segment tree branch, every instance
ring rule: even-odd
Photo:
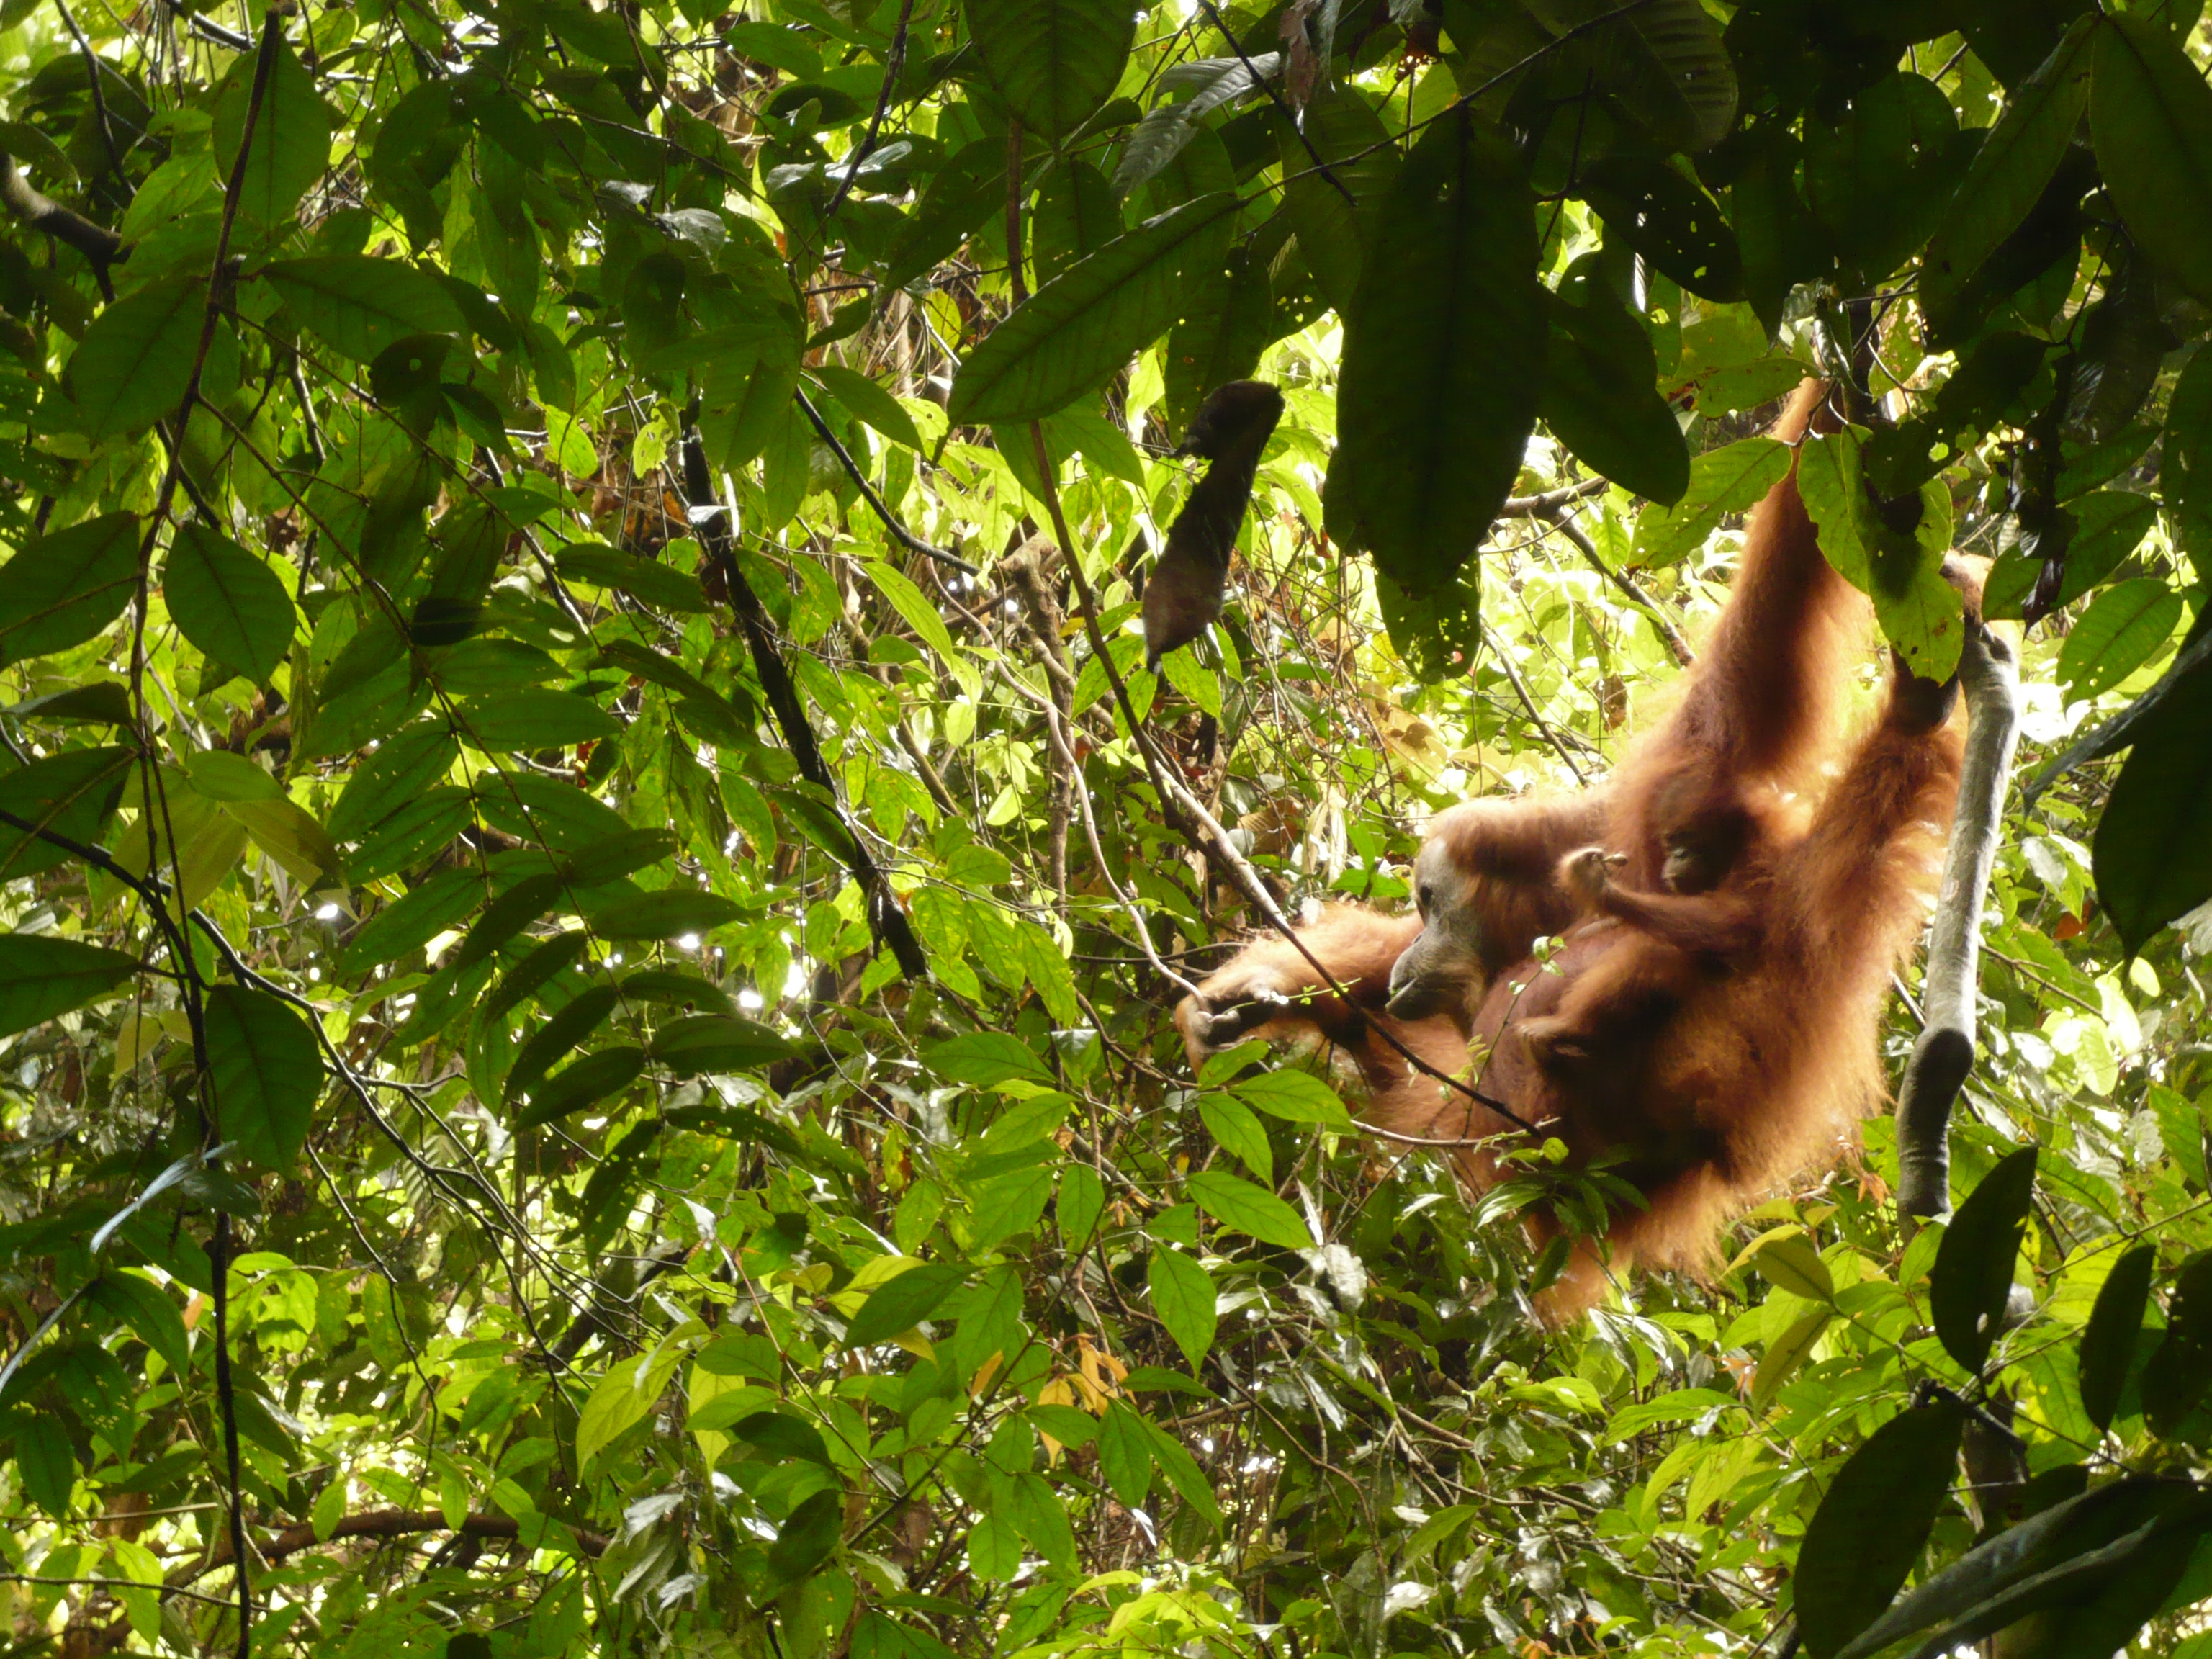
[[[2018,663],[2011,645],[1984,627],[1970,625],[1959,667],[1971,720],[1961,782],[1923,980],[1923,1029],[1907,1065],[1895,1110],[1900,1180],[1897,1198],[1900,1230],[1908,1236],[1923,1221],[1949,1214],[1948,1128],[1954,1103],[1974,1056],[1980,924],[2019,726]]]
[[[76,249],[103,276],[109,266],[128,257],[125,245],[118,236],[75,211],[52,200],[30,185],[10,155],[0,150],[0,204],[16,218]]]

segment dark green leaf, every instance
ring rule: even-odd
[[[1218,1323],[1215,1286],[1204,1268],[1189,1256],[1164,1245],[1157,1245],[1151,1253],[1147,1275],[1154,1310],[1195,1373],[1214,1343]]]
[[[1067,137],[1097,111],[1115,88],[1133,40],[1137,8],[1129,0],[963,0],[970,36],[993,84],[1024,127],[1053,143]]]
[[[844,1498],[842,1487],[832,1487],[815,1492],[802,1501],[786,1521],[768,1553],[769,1568],[779,1581],[800,1579],[829,1558],[837,1547],[842,1533]]]
[[[456,728],[487,751],[564,747],[615,735],[622,729],[619,722],[599,704],[572,692],[546,689],[529,689],[467,703],[456,712]]]
[[[120,802],[135,751],[118,745],[64,750],[0,775],[0,810],[36,830],[48,830],[82,845],[96,846]],[[50,870],[72,856],[64,848],[11,826],[0,827],[0,883]]]
[[[642,1073],[646,1059],[642,1049],[632,1045],[607,1048],[583,1057],[531,1088],[528,1108],[518,1115],[514,1125],[518,1130],[533,1127],[575,1113],[627,1087]]]
[[[338,957],[337,971],[348,976],[413,952],[438,933],[454,926],[477,907],[484,896],[483,878],[476,870],[456,869],[441,872],[412,889],[400,899],[374,914],[349,939]]]
[[[1949,100],[1931,82],[1917,75],[1896,71],[1855,94],[1840,120],[1806,123],[1805,175],[1808,198],[1817,217],[1831,234],[1844,268],[1871,282],[1887,275],[1905,260],[1936,228],[1957,174],[1957,122]]]
[[[1916,1563],[1951,1485],[1966,1414],[1962,1404],[1947,1399],[1908,1409],[1875,1431],[1839,1470],[1807,1528],[1794,1579],[1798,1630],[1811,1659],[1830,1659],[1887,1608]]]
[[[503,1093],[509,1103],[525,1096],[533,1096],[539,1081],[555,1063],[588,1038],[615,1009],[620,996],[616,986],[600,984],[585,988],[556,1012],[523,1043],[504,1082]]]
[[[581,930],[556,936],[535,947],[504,976],[499,987],[488,997],[479,1014],[480,1022],[489,1027],[500,1020],[525,998],[529,997],[584,956],[591,937]]]
[[[1701,544],[1724,518],[1748,510],[1788,473],[1793,462],[1790,448],[1771,439],[1753,436],[1701,454],[1692,462],[1686,492],[1671,507],[1657,505],[1644,508],[1637,523],[1634,557],[1638,563],[1652,566],[1672,564]]]
[[[69,379],[90,437],[100,439],[145,428],[178,411],[189,382],[207,306],[204,282],[170,280],[139,290],[107,307],[85,334],[70,363]]]
[[[128,604],[136,584],[140,522],[133,513],[109,514],[26,542],[0,571],[0,667],[67,648],[97,635]]]
[[[2154,1432],[2171,1437],[2212,1386],[2212,1251],[2200,1251],[2185,1261],[2176,1274],[2165,1334],[2145,1367],[2142,1385],[2144,1413]]]
[[[2106,17],[2096,31],[2089,126],[2105,183],[2137,246],[2199,300],[2212,303],[2212,217],[2204,209],[2212,198],[2212,90],[2165,22],[2129,13]]]
[[[550,873],[526,878],[487,906],[445,965],[461,969],[489,958],[499,948],[549,912],[562,896],[565,885],[560,877]]]
[[[281,1173],[297,1163],[322,1086],[323,1071],[317,1038],[305,1019],[289,1004],[267,993],[226,984],[209,991],[205,1005],[205,1040],[221,1134],[254,1163]]]
[[[1516,172],[1464,109],[1429,126],[1382,200],[1357,299],[1347,318],[1339,403],[1339,442],[1329,465],[1325,502],[1330,533],[1350,548],[1369,550],[1385,574],[1417,596],[1444,585],[1480,543],[1518,471],[1543,381],[1547,330],[1531,205]]]
[[[745,908],[735,901],[716,894],[681,888],[670,888],[622,899],[590,913],[589,924],[601,938],[610,940],[669,939],[689,934],[704,934],[743,917]]]
[[[2144,1244],[2124,1253],[2113,1267],[2100,1291],[2080,1346],[2079,1364],[2080,1394],[2085,1413],[2100,1430],[2110,1427],[2135,1354],[2156,1261],[2156,1247]]]
[[[372,362],[387,348],[409,336],[429,333],[463,333],[466,325],[450,295],[435,279],[398,260],[355,254],[337,254],[274,262],[259,273],[278,290],[289,308],[329,346],[363,365]]]
[[[1237,1158],[1264,1182],[1272,1183],[1273,1174],[1273,1153],[1264,1126],[1249,1109],[1230,1095],[1210,1093],[1201,1096],[1198,1103],[1201,1118],[1218,1143]]]
[[[702,614],[712,609],[696,577],[672,566],[624,554],[603,545],[581,543],[562,550],[555,561],[562,580],[625,591],[653,605],[683,614]]]
[[[1200,1206],[1222,1225],[1248,1234],[1263,1243],[1295,1249],[1310,1249],[1315,1243],[1306,1225],[1291,1206],[1272,1193],[1224,1171],[1211,1170],[1194,1172],[1189,1178],[1189,1189]]]
[[[738,1015],[702,1013],[666,1022],[654,1032],[653,1056],[680,1077],[702,1073],[726,1073],[749,1070],[789,1056],[794,1050],[790,1041],[762,1023]]]
[[[238,199],[240,211],[255,222],[273,226],[292,218],[304,193],[320,179],[328,162],[334,116],[318,93],[313,78],[281,38],[270,43],[269,73],[257,108]],[[238,154],[258,67],[258,53],[240,56],[216,101],[215,112],[216,154],[227,178]]]
[[[1143,1420],[1127,1406],[1117,1401],[1109,1402],[1100,1425],[1098,1456],[1101,1470],[1115,1493],[1127,1507],[1141,1507],[1151,1484],[1153,1462],[1150,1437],[1146,1434]]]
[[[2201,665],[2171,685],[2154,712],[2130,727],[2134,748],[2115,783],[2093,838],[2093,858],[2098,895],[2129,953],[2136,952],[2162,927],[2212,896],[2212,669]]]
[[[964,1281],[965,1270],[950,1264],[924,1264],[903,1271],[872,1291],[847,1328],[846,1346],[867,1348],[890,1341],[930,1317]]]
[[[1050,1072],[1032,1049],[1018,1039],[1003,1033],[982,1032],[948,1039],[931,1045],[923,1051],[923,1060],[930,1070],[946,1079],[988,1088],[1010,1079],[1024,1079],[1049,1085],[1053,1080]]]
[[[2146,577],[2123,582],[2101,593],[2069,631],[2061,647],[2057,676],[2072,700],[2099,696],[2137,670],[2171,639],[2184,614],[2182,597],[2160,579]]]
[[[212,659],[245,675],[257,685],[265,684],[290,647],[295,619],[289,593],[268,565],[240,545],[197,522],[179,527],[163,570],[163,598],[170,613],[185,638]]]
[[[1691,459],[1674,413],[1656,389],[1656,360],[1641,322],[1607,296],[1595,295],[1585,304],[1554,303],[1551,307],[1552,328],[1540,416],[1576,457],[1594,471],[1634,493],[1668,506],[1681,500],[1690,483]]]
[[[1218,257],[1238,203],[1235,196],[1221,192],[1190,202],[1119,236],[1045,286],[1005,320],[964,360],[954,384],[948,411],[955,423],[1018,423],[1042,418],[1101,386],[1172,322],[1185,270],[1200,270]]]
[[[1931,1321],[1947,1352],[1968,1372],[1978,1372],[2002,1326],[2013,1282],[2013,1274],[2033,1194],[2038,1150],[2031,1145],[2009,1153],[1991,1170],[1960,1206],[1942,1242],[1929,1279]]]
[[[10,1036],[112,993],[138,972],[138,961],[123,952],[46,935],[0,933],[0,1036]]]
[[[1583,169],[1579,191],[1605,221],[1607,228],[1684,289],[1702,298],[1723,302],[1741,298],[1741,258],[1735,237],[1717,204],[1686,176],[1653,155],[1620,152]]]
[[[374,754],[359,763],[327,817],[327,829],[335,841],[356,841],[410,802],[418,800],[430,786],[444,780],[459,756],[459,744],[441,722],[411,726],[381,744]]]

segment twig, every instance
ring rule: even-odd
[[[911,923],[858,831],[839,805],[835,778],[827,765],[790,674],[775,647],[764,610],[734,557],[729,509],[715,492],[696,423],[690,425],[682,440],[681,476],[693,526],[725,586],[731,606],[747,639],[756,672],[777,726],[803,779],[824,792],[848,844],[842,861],[865,895],[868,924],[877,945],[890,947],[908,980],[927,977],[928,962]]]
[[[1650,617],[1677,664],[1683,667],[1690,666],[1694,656],[1679,629],[1643,589],[1623,572],[1614,569],[1603,559],[1591,538],[1565,514],[1563,504],[1553,504],[1549,497],[1533,497],[1527,500],[1540,504],[1528,514],[1553,526],[1572,544],[1591,568],[1616,587]]]
[[[78,250],[104,281],[108,266],[128,257],[123,239],[70,208],[58,204],[30,185],[9,154],[0,150],[0,204],[16,218]]]
[[[2009,644],[1982,626],[1970,624],[1959,666],[1971,720],[1960,791],[1923,981],[1923,1028],[1906,1066],[1895,1113],[1900,1176],[1897,1200],[1900,1230],[1909,1237],[1921,1222],[1949,1213],[1948,1128],[1953,1108],[1974,1056],[1979,931],[2019,725],[2018,662]]]
[[[907,549],[945,564],[973,577],[981,574],[977,567],[951,553],[925,542],[907,530],[870,483],[866,477],[802,388],[796,394],[800,409],[856,485],[865,500],[895,539]]]
[[[1578,785],[1586,785],[1588,781],[1577,762],[1549,722],[1542,716],[1510,658],[1486,623],[1477,621],[1481,640],[1497,661],[1528,716],[1553,750],[1574,775]]]
[[[1495,516],[1500,519],[1522,517],[1552,518],[1556,509],[1602,493],[1611,484],[1606,478],[1599,477],[1582,481],[1557,489],[1526,496],[1507,498]]]
[[[1200,0],[1201,9],[1230,45],[1230,48],[1251,78],[1289,123],[1316,169],[1356,211],[1359,204],[1322,155],[1304,128],[1303,122],[1267,77],[1262,76],[1211,0]]]
[[[884,58],[884,73],[881,92],[861,142],[857,145],[844,175],[823,212],[824,220],[835,216],[851,189],[859,168],[873,150],[903,65],[914,0],[903,0],[888,51]]]

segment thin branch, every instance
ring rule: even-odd
[[[1290,124],[1317,172],[1356,210],[1359,204],[1322,155],[1304,128],[1303,122],[1267,77],[1262,76],[1211,0],[1200,0],[1201,9],[1230,45],[1230,48],[1250,77]]]
[[[1603,559],[1591,538],[1565,513],[1563,506],[1547,496],[1527,498],[1534,506],[1529,514],[1557,529],[1577,550],[1590,567],[1617,588],[1650,617],[1679,666],[1689,667],[1694,656],[1680,631],[1643,589],[1624,573],[1614,568]]]
[[[856,485],[866,502],[895,539],[907,549],[945,564],[971,576],[980,575],[980,568],[958,556],[925,542],[908,531],[873,488],[862,471],[802,388],[796,394],[800,409]]]
[[[859,168],[875,148],[880,128],[895,94],[896,82],[902,70],[914,0],[903,0],[889,48],[884,60],[884,72],[881,92],[862,139],[854,149],[845,173],[822,214],[825,221],[836,215],[851,189]]]
[[[110,265],[127,257],[126,246],[119,236],[71,210],[55,202],[31,185],[9,155],[0,150],[0,207],[33,228],[76,248],[102,277]]]
[[[1579,765],[1553,728],[1537,708],[1532,696],[1509,655],[1486,623],[1479,624],[1481,640],[1496,659],[1528,718],[1556,754],[1575,776],[1578,785],[1586,785],[1588,781]]]
[[[1948,1132],[1952,1109],[1974,1059],[1980,925],[2019,726],[2018,663],[2009,643],[1979,625],[1969,627],[1959,667],[1971,722],[1959,796],[1923,984],[1923,1029],[1907,1064],[1895,1111],[1900,1176],[1897,1199],[1900,1229],[1909,1235],[1921,1222],[1949,1213]]]

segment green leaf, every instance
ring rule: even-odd
[[[280,38],[264,48],[272,54],[267,82],[255,118],[238,198],[240,210],[254,222],[273,226],[292,218],[304,193],[321,178],[328,163],[334,116],[318,93],[313,78]],[[257,70],[257,53],[240,57],[217,99],[215,110],[215,147],[224,176],[228,177],[240,148]]]
[[[965,1269],[951,1264],[931,1263],[908,1267],[878,1286],[870,1294],[848,1327],[845,1340],[848,1348],[870,1347],[890,1342],[932,1316],[965,1280]]]
[[[1073,133],[1103,105],[1118,83],[1134,38],[1137,9],[1131,0],[963,0],[969,35],[991,82],[1024,127],[1054,143]]]
[[[1221,191],[1185,204],[1110,241],[1048,283],[998,325],[963,363],[953,386],[947,413],[956,424],[1012,424],[1041,419],[1102,386],[1173,321],[1184,270],[1198,270],[1218,257],[1239,200]]]
[[[460,945],[445,961],[444,969],[465,969],[488,958],[503,945],[547,914],[562,897],[566,884],[559,875],[548,872],[524,878],[487,906]]]
[[[349,976],[413,952],[441,932],[456,925],[483,900],[483,877],[474,870],[456,869],[440,872],[380,911],[362,925],[341,951],[337,964],[339,974]]]
[[[1100,1468],[1114,1492],[1125,1506],[1136,1509],[1143,1504],[1151,1483],[1153,1463],[1151,1442],[1142,1419],[1118,1400],[1109,1401],[1099,1427],[1098,1455]]]
[[[695,576],[670,565],[625,554],[601,544],[580,544],[564,548],[556,558],[556,568],[563,580],[620,589],[658,608],[683,614],[705,614],[713,609]]]
[[[323,1084],[321,1057],[314,1031],[291,1006],[267,993],[225,983],[208,992],[205,1006],[205,1042],[221,1133],[252,1161],[272,1170],[287,1171],[297,1163]]]
[[[793,1043],[771,1028],[741,1015],[698,1014],[665,1023],[654,1032],[653,1055],[680,1077],[704,1072],[726,1073],[747,1070],[785,1058],[795,1052]]]
[[[2079,1388],[2084,1413],[2100,1431],[2110,1427],[2134,1358],[2156,1264],[2156,1246],[2145,1244],[2127,1251],[2114,1265],[2100,1289],[2081,1340],[2079,1353]]]
[[[1273,1170],[1272,1149],[1264,1127],[1249,1109],[1231,1096],[1217,1093],[1201,1095],[1198,1103],[1201,1118],[1218,1143],[1247,1165],[1264,1182],[1272,1183]]]
[[[1051,1073],[1033,1050],[1018,1039],[1001,1032],[977,1032],[931,1044],[921,1052],[926,1067],[945,1079],[988,1088],[1016,1079],[1050,1085],[1054,1080]]]
[[[2212,303],[2212,216],[2204,210],[2212,198],[2212,90],[2163,20],[2129,13],[2107,16],[2096,32],[2089,112],[2090,132],[2106,185],[2137,246],[2199,300]]]
[[[1778,1391],[1807,1358],[1835,1316],[1830,1309],[1817,1308],[1802,1316],[1768,1343],[1754,1374],[1752,1393],[1753,1405],[1763,1410]]]
[[[1806,1530],[1794,1580],[1797,1622],[1806,1650],[1814,1659],[1830,1659],[1887,1607],[1917,1562],[1953,1480],[1966,1408],[1955,1400],[1945,1399],[1906,1410],[1875,1431],[1839,1470]]]
[[[467,327],[452,296],[434,278],[398,260],[355,254],[337,254],[274,262],[259,273],[277,290],[292,313],[331,347],[362,365],[373,362],[386,348],[410,336],[430,333],[459,334]]]
[[[1807,122],[1804,170],[1808,203],[1831,236],[1845,267],[1869,282],[1885,276],[1911,255],[1936,228],[1957,173],[1957,121],[1949,100],[1933,82],[1917,75],[1895,71],[1853,94],[1840,120]]]
[[[1518,472],[1544,379],[1547,328],[1531,204],[1517,170],[1463,108],[1427,127],[1382,201],[1355,303],[1347,315],[1338,406],[1339,441],[1328,467],[1325,500],[1328,532],[1348,548],[1371,551],[1379,568],[1412,594],[1425,593],[1446,583],[1481,542]]]
[[[591,937],[581,930],[557,935],[537,946],[504,975],[499,987],[486,999],[477,1018],[488,1030],[525,999],[534,994],[585,956]]]
[[[2030,1145],[2008,1154],[1990,1170],[1960,1206],[1943,1238],[1930,1274],[1929,1297],[1932,1322],[1947,1352],[1967,1371],[1978,1374],[2002,1323],[2033,1188],[2038,1149]]]
[[[868,560],[863,566],[872,582],[915,630],[945,663],[957,667],[964,663],[939,612],[912,580],[882,560]]]
[[[1219,1170],[1200,1170],[1189,1176],[1189,1189],[1198,1203],[1222,1225],[1248,1234],[1262,1243],[1294,1249],[1312,1249],[1314,1241],[1304,1222],[1288,1203],[1250,1182]]]
[[[1686,175],[1650,153],[1619,150],[1582,169],[1578,191],[1603,218],[1608,235],[1616,236],[1682,289],[1702,298],[1723,304],[1742,298],[1741,254],[1734,233],[1717,203]]]
[[[2093,842],[2093,863],[2099,897],[2129,954],[2136,953],[2161,927],[2212,896],[2212,667],[2201,665],[2173,682],[2156,709],[2131,727],[2133,747],[2099,819]]]
[[[561,1072],[544,1079],[530,1091],[528,1107],[515,1120],[516,1130],[528,1129],[574,1114],[627,1087],[641,1073],[646,1061],[643,1050],[633,1045],[605,1049],[581,1058]]]
[[[1054,1211],[1064,1250],[1073,1254],[1085,1249],[1095,1237],[1104,1206],[1104,1184],[1095,1170],[1085,1164],[1071,1163],[1061,1170]]]
[[[1836,1294],[1832,1273],[1810,1237],[1800,1232],[1771,1238],[1753,1255],[1753,1262],[1775,1286],[1814,1302],[1832,1304]]]
[[[87,846],[97,845],[118,807],[136,751],[118,745],[62,750],[0,775],[0,808],[24,823]],[[10,881],[49,870],[73,856],[64,848],[11,826],[0,826],[0,882]]]
[[[1797,478],[1801,496],[1819,532],[1821,550],[1838,573],[1872,598],[1884,635],[1915,674],[1941,681],[1956,670],[1965,630],[1960,597],[1940,573],[1950,542],[1951,497],[1942,478],[1932,479],[1919,490],[1920,520],[1911,530],[1895,528],[1875,507],[1863,483],[1863,431],[1849,429],[1807,441],[1798,455]]]
[[[441,721],[413,725],[383,742],[373,755],[359,762],[328,816],[327,827],[331,836],[339,842],[356,841],[446,778],[459,757],[459,743]]]
[[[588,1038],[615,1009],[620,996],[617,987],[599,983],[585,988],[558,1010],[523,1043],[505,1080],[502,1095],[510,1103],[533,1093],[538,1083],[551,1066]]]
[[[1160,1243],[1151,1251],[1147,1279],[1155,1311],[1183,1354],[1192,1371],[1196,1374],[1214,1342],[1218,1326],[1217,1302],[1214,1284],[1202,1266],[1188,1255]]]
[[[1262,1073],[1232,1085],[1231,1092],[1250,1108],[1290,1121],[1316,1124],[1346,1133],[1357,1127],[1342,1102],[1327,1084],[1308,1073],[1282,1070]]]
[[[855,417],[886,438],[917,452],[926,448],[910,415],[892,393],[868,376],[833,362],[823,362],[808,371]]]
[[[276,778],[246,757],[222,750],[197,751],[186,757],[186,768],[195,791],[209,799],[226,802],[246,802],[283,798],[283,789]]]
[[[1274,126],[1284,179],[1285,208],[1296,233],[1297,246],[1322,295],[1340,313],[1348,314],[1358,295],[1374,211],[1402,166],[1399,149],[1370,100],[1357,87],[1341,86],[1319,91],[1307,106],[1298,128],[1279,119]],[[1328,177],[1313,165],[1316,153],[1328,165]]]
[[[1709,149],[1729,133],[1737,108],[1737,81],[1718,26],[1695,0],[1656,0],[1620,17],[1620,8],[1608,0],[1534,0],[1528,9],[1559,35],[1573,29],[1584,39],[1600,83],[1638,124],[1662,151],[1695,152]]]
[[[1680,500],[1689,486],[1692,460],[1672,409],[1656,390],[1656,364],[1650,337],[1640,322],[1619,304],[1600,295],[1584,305],[1553,302],[1547,374],[1538,413],[1570,451],[1591,469],[1635,494],[1669,505]]]
[[[622,730],[620,722],[599,705],[576,693],[547,689],[528,689],[464,704],[456,713],[457,729],[487,752],[565,747],[616,735]]]
[[[1923,287],[1930,312],[1941,312],[2022,222],[2044,192],[2075,132],[2089,94],[2090,55],[2085,49],[2094,19],[2087,14],[2076,19],[2044,63],[2013,92],[1953,196],[1922,257]]]
[[[2141,1385],[2145,1417],[2154,1433],[2172,1437],[2212,1386],[2212,1249],[2191,1255],[2176,1273],[2165,1334],[2146,1364]]]
[[[644,1418],[656,1404],[682,1353],[672,1346],[637,1358],[625,1359],[615,1364],[602,1379],[578,1416],[575,1446],[578,1468],[587,1466],[599,1452]]]
[[[1688,483],[1680,500],[1669,507],[1655,502],[1644,509],[1637,523],[1633,557],[1636,563],[1653,568],[1672,564],[1702,547],[1725,519],[1748,511],[1790,471],[1793,457],[1790,447],[1759,435],[1741,440],[1698,455],[1691,461]]]
[[[178,412],[188,385],[205,313],[206,290],[203,281],[165,281],[127,295],[107,307],[87,330],[69,364],[69,381],[84,419],[87,434],[96,440],[143,429]]]
[[[0,571],[0,667],[76,646],[98,635],[128,604],[136,585],[140,521],[135,514],[118,511],[27,541]]]
[[[295,623],[290,594],[268,565],[239,544],[197,522],[178,528],[163,569],[163,597],[171,616],[185,638],[210,658],[244,675],[256,685],[265,684],[290,647]]]
[[[744,917],[745,907],[721,895],[687,889],[670,888],[624,898],[591,912],[589,925],[601,938],[610,940],[667,939],[687,934],[704,934]]]
[[[0,933],[0,1036],[9,1036],[112,993],[139,972],[137,959],[119,951],[46,935]]]
[[[2172,638],[2184,615],[2183,598],[2162,580],[2147,576],[2123,582],[2102,592],[2068,632],[2059,653],[2058,678],[2071,699],[2088,699],[2100,695],[2132,674]]]
[[[1152,1458],[1178,1497],[1218,1530],[1222,1518],[1212,1486],[1187,1449],[1159,1424],[1149,1419],[1139,1419],[1150,1443]]]

